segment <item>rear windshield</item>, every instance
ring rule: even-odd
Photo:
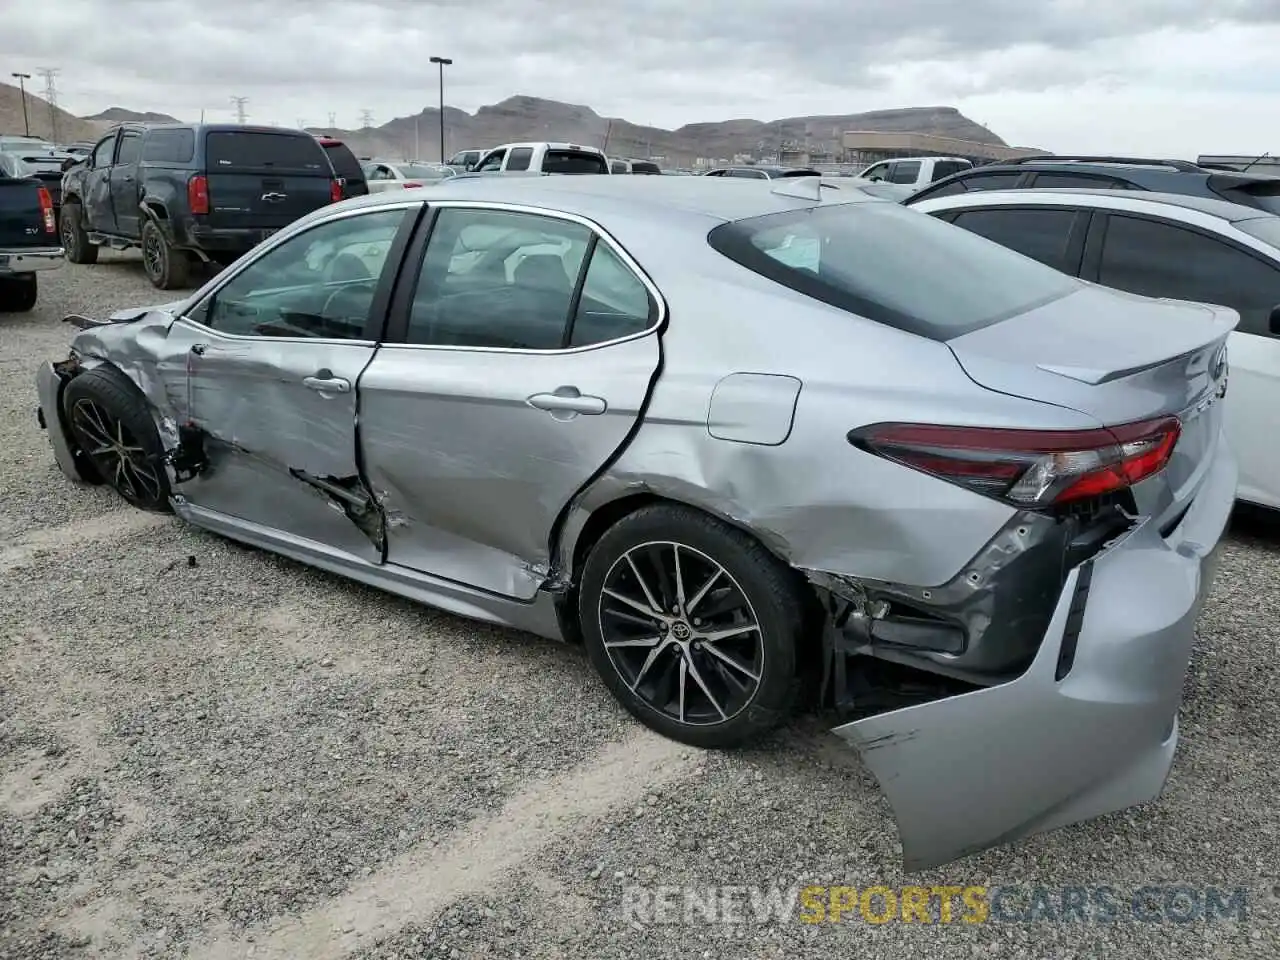
[[[662,172],[657,164],[649,161],[632,161],[631,170],[632,174],[658,175]]]
[[[1240,203],[1272,213],[1280,214],[1280,178],[1252,181],[1244,181],[1237,184],[1229,180],[1223,184],[1224,188],[1220,192],[1228,201]]]
[[[21,161],[31,172],[40,174],[55,173],[61,173],[63,163],[66,157],[52,156],[21,156]]]
[[[844,310],[928,338],[945,341],[992,324],[1077,290],[1079,281],[973,233],[895,203],[870,201],[790,211],[726,223],[713,229],[707,237],[712,248],[757,273],[801,293]]]
[[[328,175],[329,167],[317,141],[311,136],[259,132],[213,131],[205,135],[206,165],[210,173],[242,170],[284,172]]]
[[[343,143],[336,143],[323,146],[335,172],[338,176],[348,180],[361,181],[366,179],[366,172],[351,150]]]
[[[568,150],[552,150],[547,151],[543,159],[542,171],[547,173],[566,174],[609,174],[609,168],[606,160],[602,155]]]
[[[148,132],[144,143],[142,160],[146,161],[172,163],[186,163],[192,160],[194,153],[194,131],[187,129],[153,129]]]

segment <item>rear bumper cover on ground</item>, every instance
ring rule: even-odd
[[[63,247],[13,248],[0,247],[0,277],[43,271],[58,268],[63,262],[65,257]]]
[[[1071,573],[1036,658],[1025,674],[1005,684],[848,723],[833,731],[858,749],[894,808],[907,870],[933,867],[1000,843],[1155,799],[1163,787],[1177,744],[1177,717],[1198,614],[1212,578],[1215,551],[1231,514],[1237,479],[1236,462],[1224,442],[1204,484],[1181,524],[1165,538],[1149,520]],[[1069,671],[1056,680],[1065,635],[1077,636]],[[1081,619],[1077,595],[1082,576],[1089,582]]]

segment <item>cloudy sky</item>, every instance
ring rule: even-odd
[[[433,53],[456,60],[446,73],[446,101],[469,111],[519,93],[589,105],[602,114],[665,127],[737,117],[763,119],[908,106],[954,105],[1010,142],[1053,150],[1179,155],[1280,150],[1280,0],[739,0],[216,0],[16,0],[5,5],[0,32],[0,79],[6,72],[57,68],[60,103],[81,116],[115,105],[195,119],[203,108],[208,119],[232,119],[231,96],[247,96],[250,122],[326,125],[331,111],[340,126],[356,128],[362,109],[372,110],[375,125],[435,103],[438,93]]]

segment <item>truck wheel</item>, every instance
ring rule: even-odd
[[[187,287],[189,283],[191,260],[186,252],[172,247],[155,221],[147,218],[143,224],[140,238],[145,272],[155,287],[166,290]]]
[[[70,200],[63,203],[60,213],[59,230],[66,258],[69,262],[79,264],[92,264],[97,262],[99,248],[90,242],[84,227],[82,207],[78,201]]]
[[[0,279],[0,311],[9,312],[29,312],[37,302],[38,291],[37,274],[28,273]]]

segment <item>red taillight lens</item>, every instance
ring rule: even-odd
[[[53,205],[52,197],[47,188],[39,186],[38,195],[44,229],[46,233],[53,234],[57,232],[57,228]]]
[[[210,210],[208,186],[207,178],[202,175],[195,175],[189,178],[187,186],[188,202],[191,213],[197,215],[207,215]]]
[[[404,189],[417,188],[424,186],[422,183],[413,181],[407,181],[403,185]]]
[[[1158,472],[1169,462],[1182,429],[1177,417],[1166,417],[1094,430],[1044,431],[896,423],[878,424],[850,432],[848,439],[857,447],[968,488],[1021,506],[1042,507],[1093,497],[1125,489]]]
[[[343,181],[339,179],[335,179],[331,181],[331,202],[336,203],[343,200]]]

